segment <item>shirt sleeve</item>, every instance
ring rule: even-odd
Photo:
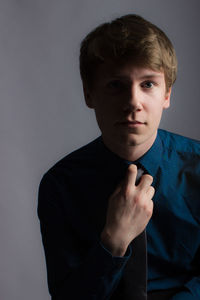
[[[184,285],[184,290],[180,292],[173,296],[171,300],[199,300],[200,298],[200,276],[193,278]]]
[[[199,247],[193,260],[193,263],[192,263],[196,270],[194,276],[184,284],[185,291],[181,293],[183,293],[182,298],[178,297],[180,295],[177,295],[177,298],[173,298],[173,300],[179,300],[179,298],[183,300],[195,300],[200,299],[200,247]]]
[[[132,249],[129,247],[124,257],[113,257],[110,252],[103,247],[99,240],[92,240],[89,246],[85,247],[83,243],[88,243],[88,241],[81,240],[73,230],[73,226],[67,223],[66,217],[63,212],[62,206],[59,200],[60,195],[53,176],[44,176],[40,184],[38,203],[38,214],[40,221],[40,225],[47,267],[48,287],[53,300],[61,300],[69,299],[80,300],[84,299],[91,300],[97,300],[106,299],[110,296],[117,285],[121,277],[123,269],[131,255]],[[76,219],[75,213],[74,211],[74,219]]]
[[[186,290],[181,292],[179,293],[178,293],[171,298],[171,300],[197,300],[200,298],[195,296],[188,290]]]

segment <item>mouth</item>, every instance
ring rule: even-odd
[[[129,121],[131,120],[127,120],[125,121],[117,123],[122,126],[131,127],[129,128],[139,127],[146,124],[147,123],[136,120],[133,120]]]

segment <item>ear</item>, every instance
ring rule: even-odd
[[[94,109],[92,98],[91,92],[86,84],[83,83],[83,90],[85,102],[88,107],[92,109],[93,107]]]
[[[170,104],[170,100],[172,88],[170,87],[168,91],[166,92],[164,101],[163,105],[163,109],[165,109],[169,108]]]

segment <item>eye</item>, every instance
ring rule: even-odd
[[[123,81],[117,80],[113,80],[107,83],[107,88],[112,91],[123,91],[121,90],[125,89],[125,83],[121,82]]]
[[[141,86],[145,88],[150,89],[155,85],[155,83],[151,81],[145,81],[144,84],[143,82]]]

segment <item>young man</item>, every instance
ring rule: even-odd
[[[200,299],[200,202],[199,195],[200,173],[200,145],[196,141],[158,129],[163,110],[169,108],[171,89],[176,77],[177,63],[174,49],[170,41],[159,28],[137,15],[127,15],[98,27],[83,40],[80,53],[80,69],[83,85],[85,100],[88,107],[94,109],[102,135],[92,142],[62,159],[45,174],[40,184],[38,212],[41,224],[41,229],[46,258],[49,290],[53,300],[59,299],[96,300],[109,299],[138,300],[147,299],[168,299],[179,300]],[[147,238],[147,263],[146,260],[146,236]],[[146,295],[146,275],[148,280]]]

